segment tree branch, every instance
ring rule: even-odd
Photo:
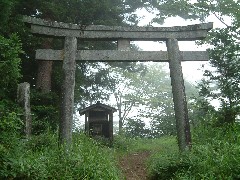
[[[213,12],[213,15],[222,23],[227,27],[231,27],[223,21],[216,13],[217,12]]]

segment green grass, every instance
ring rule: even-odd
[[[200,127],[194,131],[193,136],[193,142],[192,151],[180,154],[176,150],[176,152],[169,151],[165,153],[164,152],[160,152],[151,157],[151,162],[149,167],[151,179],[181,179],[185,180],[192,179],[204,179],[208,180],[229,179],[240,179],[240,168],[239,164],[240,160],[240,126],[237,124],[233,125],[226,125],[222,127]]]
[[[159,138],[152,139],[146,138],[129,138],[122,136],[116,136],[114,140],[114,147],[116,152],[121,154],[122,153],[131,153],[135,152],[148,151],[152,153],[162,152],[177,151],[178,148],[177,147],[176,137],[172,136],[166,136]]]
[[[160,159],[159,157],[162,157],[161,162],[166,161],[166,157],[169,155],[175,155],[178,153],[178,149],[176,137],[172,136],[166,136],[159,138],[152,139],[144,138],[129,138],[122,136],[116,136],[115,139],[114,145],[115,151],[115,157],[121,157],[127,154],[132,154],[138,152],[150,152],[150,157],[148,161],[146,162],[149,170],[149,177],[155,177],[156,173],[158,170],[158,166],[157,166]]]
[[[215,179],[240,179],[240,125],[236,124],[235,125],[219,127],[200,127],[193,132],[193,142],[192,151],[180,154],[177,145],[176,137],[168,136],[155,139],[139,138],[128,138],[124,136],[116,136],[114,139],[113,147],[109,147],[100,142],[78,133],[74,134],[73,139],[73,144],[72,149],[67,152],[58,147],[56,134],[47,133],[32,137],[29,141],[11,137],[7,142],[0,144],[0,179],[94,179],[121,179],[122,176],[117,166],[117,162],[118,157],[129,153],[142,152],[150,152],[151,155],[148,161],[149,176],[153,179]]]
[[[92,139],[82,134],[75,134],[73,138],[73,148],[67,152],[57,146],[57,137],[53,134],[42,134],[42,135],[34,137],[29,141],[24,141],[20,140],[10,149],[6,149],[9,147],[0,146],[0,179],[68,179],[83,179],[87,180],[94,179],[120,179],[120,174],[115,162],[111,148],[104,147]]]

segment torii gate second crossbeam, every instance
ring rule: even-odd
[[[65,39],[64,50],[40,49],[36,50],[36,59],[43,60],[63,60],[63,64],[64,78],[61,116],[60,131],[60,142],[70,144],[72,136],[73,111],[75,79],[76,60],[83,61],[144,61],[169,62],[171,80],[173,97],[177,131],[178,141],[180,151],[184,151],[190,147],[191,140],[190,129],[184,83],[181,64],[181,61],[208,61],[208,54],[204,51],[188,51],[180,52],[178,44],[178,41],[190,41],[203,39],[207,36],[207,32],[213,27],[213,23],[206,23],[186,26],[166,27],[130,27],[112,26],[92,25],[86,26],[82,25],[70,24],[59,22],[52,22],[30,17],[24,17],[23,21],[31,25],[31,29],[32,33],[44,36],[57,37],[64,37]],[[77,50],[77,38],[81,40],[95,40],[118,41],[118,50]],[[130,41],[166,41],[167,47],[167,52],[159,51],[160,52],[148,51],[130,51]]]

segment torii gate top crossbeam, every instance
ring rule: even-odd
[[[83,39],[95,39],[110,40],[127,39],[137,41],[165,41],[168,39],[177,39],[181,41],[201,40],[206,37],[209,30],[213,28],[213,23],[205,23],[186,26],[164,27],[142,27],[132,26],[128,27],[116,26],[91,25],[87,26],[67,23],[46,21],[46,20],[24,16],[23,21],[31,24],[32,33],[50,36],[64,37],[66,36],[71,37],[75,37]]]

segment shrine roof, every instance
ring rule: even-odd
[[[114,108],[105,104],[103,104],[98,101],[97,103],[85,108],[81,109],[79,109],[80,116],[81,115],[82,115],[89,111],[110,111],[115,112],[118,110]]]

